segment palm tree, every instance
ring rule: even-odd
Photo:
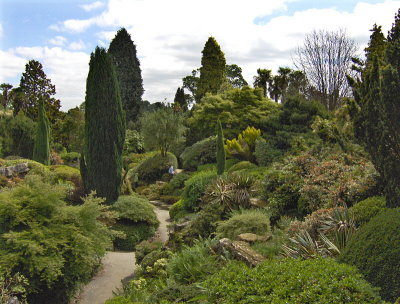
[[[269,84],[271,80],[272,74],[271,75],[271,70],[267,69],[257,69],[257,76],[254,76],[254,84],[253,82],[254,87],[259,87],[263,88],[264,96],[265,97],[267,97],[267,84]]]

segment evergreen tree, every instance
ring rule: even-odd
[[[386,41],[380,27],[374,26],[368,47],[366,49],[366,62],[361,72],[361,78],[356,81],[350,80],[353,89],[356,105],[352,107],[352,115],[354,120],[355,134],[364,144],[366,149],[370,154],[373,163],[383,179],[386,198],[388,207],[400,207],[400,106],[399,102],[400,90],[400,78],[399,74],[400,68],[400,9]]]
[[[44,103],[42,99],[39,99],[39,108],[37,128],[33,154],[33,159],[36,161],[46,165],[50,165],[50,156],[49,133],[49,123],[44,107]]]
[[[187,111],[188,109],[188,103],[184,92],[184,88],[182,87],[183,88],[178,87],[176,94],[175,93],[174,104],[178,107],[183,111]]]
[[[25,67],[25,71],[22,75],[20,82],[20,88],[26,97],[22,99],[17,99],[22,103],[18,105],[19,110],[23,110],[28,117],[34,120],[38,119],[38,112],[39,106],[38,102],[41,98],[44,103],[45,109],[48,114],[49,120],[54,123],[60,112],[60,100],[51,97],[56,94],[55,86],[51,84],[51,80],[47,78],[46,74],[44,73],[42,64],[38,61],[34,60],[30,60]]]
[[[201,66],[200,71],[200,76],[196,93],[196,101],[199,102],[203,96],[204,97],[206,93],[216,94],[225,80],[226,75],[225,74],[226,62],[224,54],[216,40],[212,37],[209,37],[202,52]]]
[[[86,192],[96,190],[98,196],[105,197],[108,204],[114,201],[118,198],[121,182],[122,158],[121,156],[125,137],[125,114],[122,107],[118,83],[111,60],[105,49],[97,47],[94,53],[92,53],[90,61],[86,87],[85,110],[85,137],[83,162],[82,166],[83,170],[82,175],[84,182]]]
[[[136,47],[132,40],[130,35],[125,28],[121,28],[117,33],[113,40],[112,40],[108,51],[111,56],[116,72],[117,77],[119,84],[122,104],[126,114],[126,121],[136,121],[138,117],[139,112],[142,101],[142,96],[144,91],[140,65],[137,55]]]
[[[222,175],[224,173],[225,169],[225,163],[226,157],[224,145],[224,140],[222,126],[220,121],[218,118],[217,129],[216,155],[217,163],[217,173],[218,175]]]
[[[263,93],[264,97],[267,97],[267,93],[268,83],[270,83],[272,81],[272,77],[271,70],[267,69],[257,69],[257,76],[254,76],[254,84],[253,82],[254,87],[260,87],[263,89]]]

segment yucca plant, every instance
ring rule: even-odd
[[[215,204],[220,204],[224,206],[225,211],[232,211],[241,208],[246,208],[250,207],[250,198],[252,197],[257,193],[257,189],[255,179],[251,176],[244,174],[233,173],[233,174],[222,176],[217,179],[207,187],[203,200],[204,203]]]

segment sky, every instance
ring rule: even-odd
[[[386,0],[365,0],[361,1],[345,0],[336,1],[324,0],[118,0],[0,0],[0,83],[9,83],[17,87],[26,63],[32,59],[40,61],[47,76],[56,87],[56,98],[60,98],[63,111],[79,105],[84,101],[90,54],[98,46],[107,47],[119,28],[125,27],[136,45],[138,58],[140,62],[145,93],[143,99],[152,102],[164,101],[172,102],[177,89],[182,83],[182,78],[201,66],[201,52],[208,37],[213,36],[220,45],[228,64],[237,64],[242,68],[244,78],[251,84],[258,68],[267,68],[276,73],[279,66],[294,67],[295,50],[302,45],[305,35],[315,30],[345,30],[348,36],[357,42],[360,57],[369,39],[370,30],[375,23],[381,25],[386,35],[400,6],[400,1]]]

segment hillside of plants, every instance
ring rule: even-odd
[[[213,37],[208,38],[200,55],[202,65],[183,78],[172,103],[142,101],[144,89],[136,47],[126,29],[119,29],[108,48],[97,47],[90,56],[85,99],[81,105],[66,112],[60,111],[60,100],[55,98],[56,89],[38,61],[30,60],[26,65],[18,87],[1,83],[0,136],[0,303],[69,304],[101,267],[101,258],[109,251],[135,251],[137,265],[134,275],[105,304],[174,303],[264,303],[323,304],[400,303],[400,9],[388,34],[378,25],[372,25],[371,36],[363,55],[357,58],[354,43],[343,31],[315,31],[309,34],[296,58],[297,69],[282,67],[276,73],[264,67],[257,69],[251,83],[245,81],[240,66],[226,61],[224,51]],[[152,204],[155,200],[169,205],[169,240],[165,244],[153,238],[159,224]]]

